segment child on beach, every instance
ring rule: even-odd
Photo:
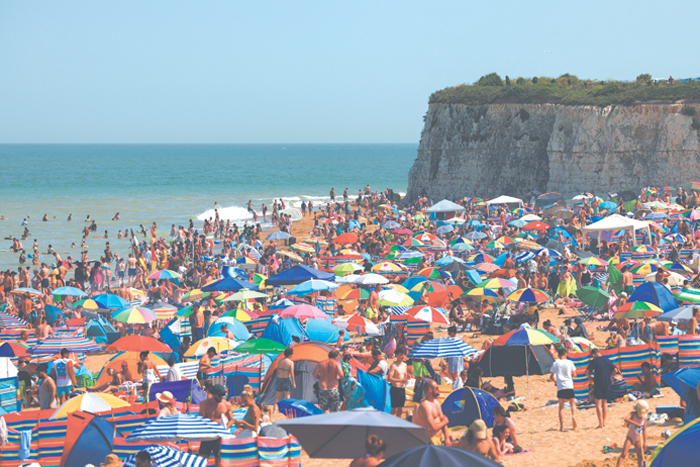
[[[500,455],[511,453],[513,450],[513,444],[507,441],[510,436],[510,430],[507,426],[503,425],[494,426],[493,431],[493,440]]]
[[[634,446],[637,457],[637,466],[641,467],[645,464],[644,459],[644,454],[647,446],[645,416],[649,409],[648,403],[644,400],[638,400],[635,406],[635,410],[627,415],[624,420],[625,424],[629,429],[623,447],[621,455],[617,463],[617,467],[621,467],[623,459],[625,459],[631,446]]]

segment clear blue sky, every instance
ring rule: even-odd
[[[504,76],[559,75],[568,72],[586,78],[629,80],[646,71],[656,77],[699,77],[697,29],[700,2],[681,1],[671,4],[655,1],[478,1],[195,1],[6,1],[0,2],[0,142],[171,143],[375,143],[418,142],[429,95],[437,89],[474,81],[493,70]]]

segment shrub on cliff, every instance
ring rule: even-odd
[[[572,75],[563,75],[556,79],[540,77],[534,77],[529,81],[521,77],[509,86],[504,86],[498,75],[494,73],[483,77],[474,85],[464,85],[444,89],[431,94],[430,103],[457,103],[473,105],[482,105],[501,101],[529,103],[557,103],[569,105],[593,105],[597,106],[628,105],[653,101],[670,102],[681,100],[700,100],[700,82],[695,81],[686,83],[648,85],[644,75],[640,75],[640,79],[634,82],[581,80]]]
[[[480,86],[494,86],[499,87],[504,86],[504,82],[498,74],[494,72],[483,76],[478,80],[477,84]]]

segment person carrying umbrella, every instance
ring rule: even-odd
[[[441,406],[438,400],[439,394],[439,388],[437,383],[431,379],[425,379],[423,385],[423,392],[424,398],[416,408],[413,417],[412,422],[426,429],[427,433],[433,440],[434,444],[439,444],[440,440],[436,435],[442,432],[445,438],[445,445],[450,447],[451,443],[448,430],[449,418],[443,414]]]
[[[220,384],[215,384],[210,391],[211,397],[200,403],[199,414],[202,418],[207,418],[217,423],[221,423],[223,415],[227,421],[224,428],[228,430],[234,423],[234,418],[231,404],[225,400],[226,390],[224,386]],[[213,454],[215,458],[216,467],[220,467],[221,458],[220,453],[221,443],[221,439],[218,438],[210,441],[202,441],[199,448],[198,455],[207,459]]]

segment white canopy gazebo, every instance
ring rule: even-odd
[[[443,200],[424,210],[427,212],[434,213],[442,213],[451,212],[464,211],[465,209],[464,207],[453,202],[448,200]]]
[[[513,204],[518,203],[521,207],[523,204],[523,200],[509,196],[503,195],[496,198],[489,200],[485,201],[485,204],[489,205],[494,204]]]
[[[603,232],[610,231],[626,230],[631,232],[633,235],[633,242],[636,243],[636,239],[634,233],[638,230],[645,229],[649,238],[650,238],[649,224],[645,222],[630,218],[625,217],[617,214],[612,214],[590,225],[583,227],[582,230],[586,233],[597,233],[598,239],[600,242]]]

